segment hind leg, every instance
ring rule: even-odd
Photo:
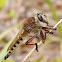
[[[32,44],[28,44],[35,38],[38,38],[36,36],[32,36],[26,43],[26,45],[35,45],[36,46],[36,50],[38,53],[38,47],[37,43]]]

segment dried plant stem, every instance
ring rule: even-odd
[[[26,62],[28,58],[32,55],[35,50],[36,47],[34,47],[24,59],[22,62]],[[62,24],[62,19],[53,27],[53,28],[57,28],[57,27],[61,22]],[[37,44],[39,45],[43,44],[42,41],[44,40],[42,40]],[[51,29],[50,32],[52,31]]]

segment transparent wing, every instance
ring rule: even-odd
[[[19,38],[19,36],[20,38],[22,33],[23,35],[24,31],[23,27],[24,23],[22,23],[22,25],[18,33],[15,35],[14,40],[12,40],[12,41],[7,50],[7,51],[11,49],[9,48],[12,48],[15,43],[16,45],[16,42]]]

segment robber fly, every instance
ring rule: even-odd
[[[31,33],[34,33],[34,36],[30,36],[32,37],[30,39],[26,41],[26,45],[35,45],[36,47],[37,52],[38,51],[38,47],[37,43],[32,44],[34,43],[31,44],[30,42],[35,38],[42,40],[43,40],[43,44],[45,41],[46,37],[46,33],[48,33],[52,34],[54,33],[49,31],[50,29],[55,30],[57,29],[53,29],[49,24],[47,20],[47,19],[46,15],[45,15],[41,13],[37,13],[37,18],[33,17],[31,17],[24,21],[22,29],[19,31],[15,38],[15,39],[10,45],[7,50],[8,52],[6,56],[4,57],[5,61],[12,53],[15,49],[21,42],[21,41],[25,40],[23,38],[27,35]],[[46,27],[43,27],[41,23],[41,22],[46,24]],[[43,32],[44,30],[44,34]],[[39,37],[38,35],[39,33]],[[43,31],[42,32],[42,30],[43,30]]]

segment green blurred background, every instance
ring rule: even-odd
[[[3,57],[3,53],[5,53],[6,49],[8,46],[7,46],[9,42],[18,32],[19,31],[21,26],[21,22],[25,20],[30,17],[36,17],[36,15],[38,12],[43,13],[47,16],[49,24],[53,26],[58,22],[59,22],[59,21],[62,17],[62,0],[0,0],[0,62],[21,62],[24,58],[30,51],[33,47],[29,46],[28,47],[25,45],[19,46],[9,58],[10,59],[5,60],[7,61],[2,61]],[[46,40],[45,44],[40,46],[39,51],[40,52],[36,52],[36,50],[32,55],[27,61],[28,62],[62,62],[62,24],[60,24],[57,28],[56,32],[55,30],[53,35],[49,35]]]

